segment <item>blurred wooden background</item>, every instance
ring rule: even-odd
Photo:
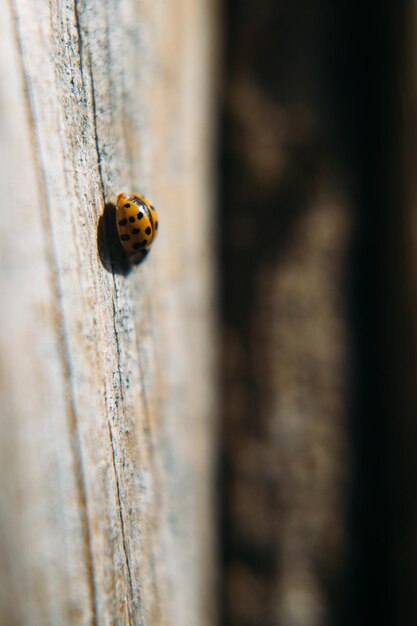
[[[417,622],[417,509],[416,240],[416,139],[415,2],[304,1],[228,0],[226,16],[222,178],[221,193],[225,223],[222,260],[222,316],[224,321],[223,384],[223,584],[223,623],[238,626],[306,626],[366,624],[409,625]]]

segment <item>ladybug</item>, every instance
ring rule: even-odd
[[[129,256],[133,262],[139,261],[145,256],[155,237],[158,229],[158,215],[155,209],[147,199],[141,195],[120,193],[117,198],[116,219],[118,232],[120,241],[125,251]]]

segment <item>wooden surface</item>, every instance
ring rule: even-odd
[[[213,237],[212,198],[213,4],[203,0],[158,1],[77,0],[8,0],[0,5],[0,102],[1,260],[0,389],[2,400],[0,450],[0,623],[7,625],[51,625],[112,624],[194,626],[213,623],[213,558],[212,454],[216,404],[213,380],[214,338],[212,273]],[[121,265],[109,222],[100,220],[106,206],[120,191],[135,191],[150,196],[160,212],[160,234],[146,262],[129,272]]]

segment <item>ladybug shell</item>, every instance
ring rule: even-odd
[[[139,257],[145,250],[149,248],[155,238],[158,227],[158,215],[154,208],[146,198],[137,194],[128,195],[123,193],[118,195],[117,199],[116,218],[117,228],[120,240],[123,247],[127,254],[134,260]]]

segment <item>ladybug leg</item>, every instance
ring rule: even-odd
[[[133,256],[131,258],[132,262],[134,265],[138,265],[146,258],[149,253],[149,250],[144,250],[140,251]]]

